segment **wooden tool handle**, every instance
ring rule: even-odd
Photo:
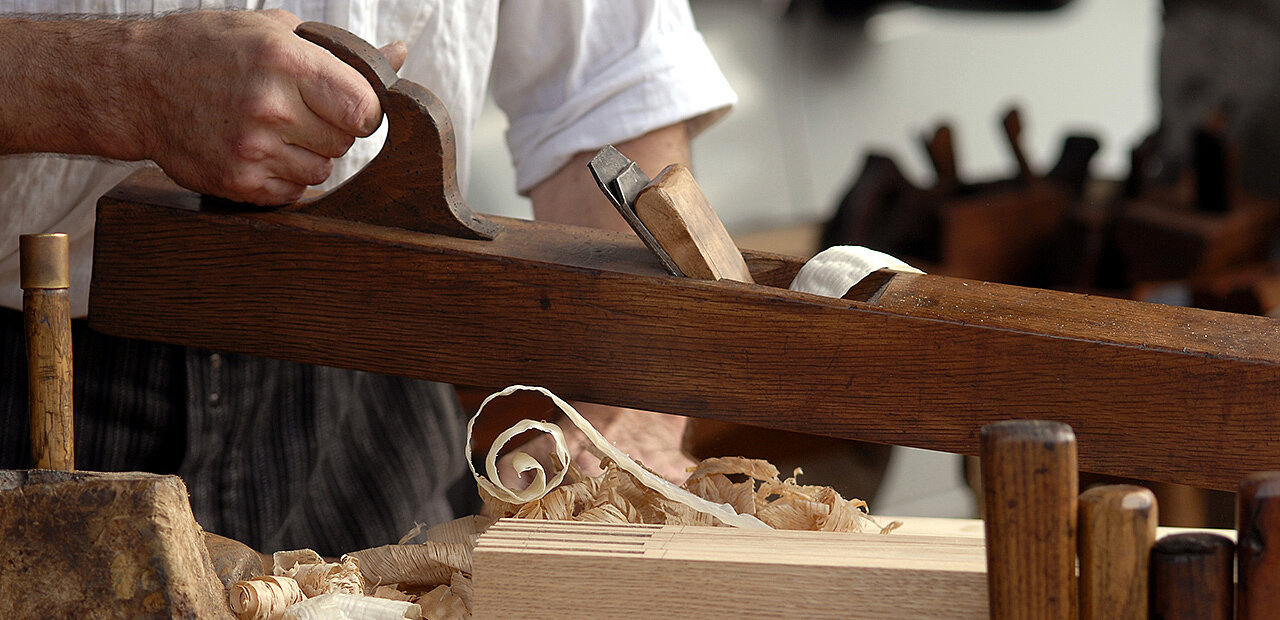
[[[20,241],[21,285],[23,289],[23,309],[28,362],[29,404],[33,466],[38,469],[74,471],[74,429],[72,401],[73,386],[69,286],[69,244],[66,234],[21,235]]]
[[[726,279],[749,283],[754,281],[740,252],[716,215],[688,168],[680,164],[672,164],[663,170],[636,198],[635,214],[687,277],[708,280]]]
[[[1079,497],[1080,615],[1081,620],[1123,619],[1144,620],[1148,617],[1148,572],[1150,551],[1157,534],[1158,510],[1154,494],[1146,488],[1132,485],[1108,485],[1087,490]]]
[[[340,28],[317,22],[306,22],[297,27],[297,35],[326,49],[358,70],[375,89],[388,124],[387,139],[380,153],[364,168],[344,184],[317,198],[288,206],[286,210],[418,231],[475,239],[493,239],[501,230],[501,226],[473,212],[463,201],[457,182],[455,140],[450,118],[441,101],[425,88],[407,80],[401,80],[379,51],[358,37]]]
[[[1150,617],[1165,620],[1230,620],[1232,616],[1232,563],[1235,545],[1227,537],[1206,533],[1187,533],[1167,536],[1159,540],[1152,548],[1150,570],[1151,588]]]
[[[926,137],[923,142],[927,153],[937,175],[935,186],[941,190],[952,191],[959,183],[957,166],[951,128],[947,125],[940,125],[931,137]]]
[[[1014,420],[985,425],[981,431],[981,467],[985,506],[985,522],[991,619],[1074,618],[1076,609],[1076,566],[1077,482],[1075,437],[1070,427],[1060,423],[1034,420]]]
[[[1015,107],[1010,109],[1002,119],[1002,123],[1009,146],[1016,160],[1019,170],[1019,178],[1024,182],[1031,182],[1035,177],[1028,160],[1022,147],[1021,138],[1022,129],[1019,110]]]
[[[1280,472],[1264,472],[1247,476],[1241,483],[1238,498],[1238,557],[1237,616],[1240,620],[1270,618],[1280,612],[1280,548],[1272,550],[1272,546],[1280,546]]]

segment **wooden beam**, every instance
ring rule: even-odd
[[[883,286],[874,304],[793,293],[783,289],[802,263],[794,258],[746,252],[756,284],[668,277],[641,242],[629,235],[499,217],[506,231],[491,241],[460,239],[293,213],[231,213],[199,209],[199,197],[174,187],[156,173],[140,173],[100,202],[89,319],[96,329],[113,334],[433,380],[480,385],[539,384],[569,398],[875,442],[977,455],[979,427],[1002,419],[1033,418],[1064,422],[1078,433],[1082,470],[1231,490],[1249,472],[1280,468],[1280,324],[1273,319],[1163,306],[924,275],[895,275]]]

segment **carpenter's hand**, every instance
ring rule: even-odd
[[[138,22],[136,70],[142,72],[137,83],[148,85],[137,99],[137,114],[147,158],[152,159],[178,183],[193,190],[257,204],[282,204],[298,200],[307,186],[323,182],[332,172],[332,158],[342,156],[357,137],[370,135],[381,122],[382,113],[374,91],[356,70],[292,32],[301,21],[289,12],[276,10],[259,12],[189,12]],[[396,42],[382,50],[397,70],[404,60],[405,45]]]

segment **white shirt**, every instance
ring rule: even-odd
[[[305,20],[324,21],[344,28],[377,46],[403,39],[410,53],[399,74],[432,90],[449,110],[456,135],[459,181],[465,185],[468,177],[471,128],[481,111],[488,85],[510,121],[507,140],[516,169],[518,190],[524,193],[562,167],[576,153],[623,141],[680,121],[695,119],[694,133],[717,118],[736,98],[695,29],[687,0],[325,0],[0,0],[0,13],[148,14],[195,8],[285,8]],[[66,232],[72,239],[72,315],[86,316],[92,252],[92,232],[96,199],[142,164],[42,155],[0,157],[0,305],[20,309],[18,235],[27,233]],[[364,165],[381,147],[382,132],[359,142],[337,164],[327,187],[336,184]]]

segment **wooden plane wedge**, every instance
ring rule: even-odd
[[[977,455],[979,428],[990,422],[1019,418],[1047,419],[1071,424],[1078,438],[1081,470],[1232,490],[1248,472],[1280,469],[1280,322],[1269,319],[917,274],[878,273],[877,285],[844,300],[786,291],[801,259],[744,251],[752,282],[671,277],[636,236],[493,216],[494,237],[450,230],[426,232],[347,218],[330,210],[247,212],[211,207],[152,170],[137,173],[99,202],[90,304],[90,325],[105,333],[226,351],[470,385],[538,384],[568,398],[824,435]],[[423,210],[441,209],[440,195],[410,196]]]

